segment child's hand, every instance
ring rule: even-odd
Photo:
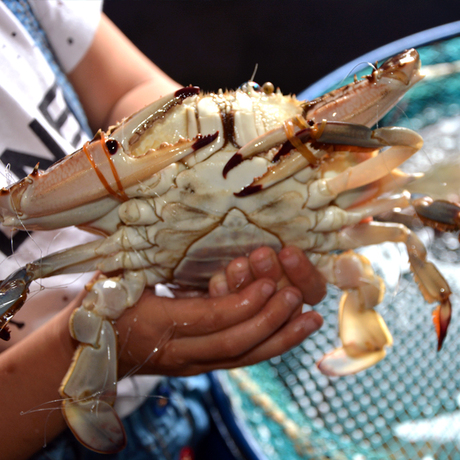
[[[130,372],[169,375],[192,375],[223,368],[230,368],[253,364],[280,354],[299,344],[322,325],[322,317],[317,313],[312,311],[301,314],[304,299],[310,303],[317,303],[325,294],[325,283],[323,278],[310,263],[299,249],[287,248],[280,252],[279,260],[273,250],[262,248],[253,252],[249,258],[240,258],[230,263],[225,276],[214,277],[210,284],[210,298],[198,298],[173,299],[156,296],[147,289],[136,306],[130,309],[116,322],[120,335],[120,357],[119,378]]]
[[[248,258],[241,257],[232,261],[228,266],[225,273],[216,274],[209,282],[209,292],[211,296],[215,297],[239,291],[257,279],[269,278],[275,281],[278,289],[291,285],[297,287],[302,292],[304,304],[314,305],[323,299],[326,293],[326,282],[324,277],[314,266],[305,255],[302,250],[294,246],[282,248],[278,255],[271,248],[263,247],[253,251]]]

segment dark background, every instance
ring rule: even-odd
[[[259,83],[271,81],[285,93],[298,93],[328,73],[369,51],[393,41],[424,30],[460,19],[460,1],[406,0],[356,0],[351,2],[343,0],[261,0],[166,0],[162,1],[142,0],[105,0],[104,11],[144,53],[172,77],[184,85],[192,84],[214,91],[220,88],[233,88],[250,79],[257,62],[259,68],[255,78]]]

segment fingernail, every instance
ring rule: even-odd
[[[295,328],[296,331],[305,330],[309,335],[320,329],[323,324],[323,318],[318,314],[313,315],[304,313],[299,319],[301,319]]]
[[[229,292],[226,277],[224,274],[218,274],[214,276],[212,283],[212,285],[213,293],[218,296],[223,296],[228,294]]]
[[[262,293],[266,296],[270,296],[274,293],[275,289],[275,287],[272,283],[264,282],[261,289]]]
[[[317,330],[321,328],[323,324],[324,321],[322,316],[319,314],[315,312],[316,314],[309,316],[313,324],[314,322],[314,330]]]
[[[272,267],[273,265],[273,261],[271,257],[266,254],[262,252],[255,252],[251,257],[251,261],[254,265],[255,268],[260,272],[265,272],[269,271]]]
[[[236,283],[236,288],[239,288],[246,280],[248,276],[250,271],[249,269],[247,259],[246,261],[242,261],[240,262],[234,263],[231,270],[230,275],[233,280],[234,283]]]
[[[281,261],[284,266],[288,268],[295,268],[299,263],[299,255],[294,252],[292,253],[288,253],[288,255],[283,257]]]
[[[301,300],[301,297],[296,293],[291,290],[286,290],[284,294],[284,298],[287,305],[288,306],[292,308],[298,306]]]

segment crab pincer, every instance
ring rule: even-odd
[[[28,264],[10,275],[10,276],[1,282],[0,287],[0,339],[6,340],[10,340],[10,332],[7,324],[11,321],[15,314],[22,306],[25,303],[30,283],[35,279],[40,278],[35,273],[34,267],[35,269],[37,267],[32,264]]]

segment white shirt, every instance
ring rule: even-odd
[[[0,2],[0,116],[0,187],[4,187],[27,175],[38,161],[44,170],[61,157],[74,151],[88,139],[88,135],[77,120],[65,99],[63,91],[57,82],[56,75],[37,42],[4,2]],[[72,70],[85,54],[91,44],[100,20],[102,1],[30,0],[29,4],[46,36],[56,59],[67,74]],[[0,280],[4,278],[24,264],[35,260],[49,253],[94,239],[91,235],[73,228],[48,232],[33,232],[29,238],[25,232],[14,232],[0,225]],[[17,316],[17,321],[26,321],[26,327],[19,332],[12,325],[12,338],[8,345],[13,344],[65,306],[83,287],[92,274],[61,276],[39,282],[46,289],[38,293],[40,286],[35,282],[28,301]],[[14,251],[10,245],[13,234]]]

